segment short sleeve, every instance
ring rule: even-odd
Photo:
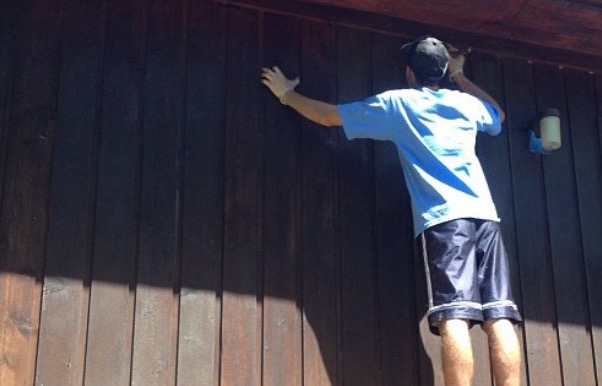
[[[477,120],[479,123],[478,130],[487,133],[491,135],[498,135],[501,131],[501,124],[500,115],[498,111],[489,103],[478,99],[479,104]]]
[[[394,114],[393,104],[389,93],[384,93],[365,99],[366,100],[345,104],[341,104],[337,106],[346,136],[350,140],[357,138],[368,138],[378,140],[389,140],[393,138],[394,127],[392,118]]]

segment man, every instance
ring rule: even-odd
[[[308,119],[325,126],[342,126],[348,139],[363,138],[393,141],[397,148],[411,198],[415,234],[422,247],[429,303],[428,320],[432,332],[441,335],[443,372],[446,385],[471,385],[473,374],[473,360],[469,330],[472,324],[481,324],[488,336],[495,381],[498,386],[519,385],[521,353],[513,324],[521,320],[511,292],[508,262],[499,227],[499,220],[480,164],[475,152],[476,133],[480,131],[493,135],[499,134],[505,114],[496,101],[463,74],[465,58],[450,46],[454,56],[450,56],[444,44],[434,37],[424,36],[402,47],[401,51],[408,61],[405,74],[410,88],[388,91],[359,102],[335,105],[308,98],[294,91],[300,79],[289,80],[277,67],[262,69],[262,81],[282,103],[291,107]],[[442,89],[440,85],[446,73],[461,91]]]

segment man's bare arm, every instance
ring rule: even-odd
[[[453,76],[453,81],[457,83],[459,88],[464,92],[472,95],[478,98],[491,104],[498,112],[500,116],[500,121],[504,123],[505,117],[505,113],[501,107],[495,99],[465,76],[462,71]]]
[[[505,113],[501,107],[493,97],[492,97],[485,91],[475,84],[464,75],[463,68],[465,62],[465,58],[464,54],[460,54],[456,48],[450,45],[447,45],[448,51],[450,53],[450,57],[448,71],[451,80],[457,83],[461,91],[465,92],[491,104],[498,112],[500,116],[500,121],[504,123],[505,117]]]
[[[262,71],[262,82],[284,104],[289,106],[306,118],[321,125],[330,127],[335,126],[341,126],[342,122],[336,105],[306,97],[294,91],[294,89],[299,83],[299,78],[292,80],[287,78],[277,66],[272,68],[264,68]]]

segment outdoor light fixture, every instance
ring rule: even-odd
[[[554,108],[545,109],[536,123],[534,128],[529,131],[529,150],[534,153],[541,154],[550,154],[552,150],[555,150],[561,147],[560,118],[560,113],[558,109]],[[539,126],[540,138],[536,137],[535,129]]]

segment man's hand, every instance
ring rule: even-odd
[[[464,53],[460,51],[452,45],[448,44],[446,46],[450,57],[448,67],[448,75],[451,81],[454,81],[454,76],[458,75],[463,73],[463,69],[465,61],[465,57]]]
[[[292,80],[287,78],[286,77],[279,68],[275,66],[276,67],[270,68],[262,68],[262,83],[269,88],[272,93],[278,98],[282,100],[282,98],[288,91],[293,90],[300,82],[298,77]]]

